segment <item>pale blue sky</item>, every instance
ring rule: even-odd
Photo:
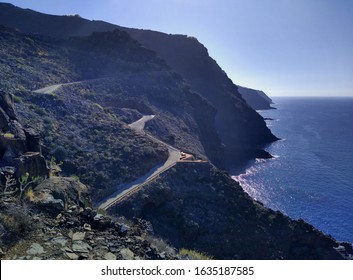
[[[85,18],[105,20],[122,26],[149,29],[176,34],[186,34],[195,37],[208,48],[210,54],[227,73],[230,78],[237,84],[263,90],[270,96],[283,95],[337,95],[353,96],[353,0],[98,0],[12,0],[6,1],[18,6],[52,14],[78,14]]]

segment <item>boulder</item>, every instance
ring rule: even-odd
[[[75,232],[74,234],[73,232],[72,239],[74,241],[81,241],[85,239],[85,232]]]
[[[64,202],[63,200],[54,198],[52,194],[47,191],[43,191],[39,193],[36,193],[35,199],[33,201],[37,208],[50,214],[54,216],[57,215],[63,211],[64,211],[65,207]]]
[[[76,205],[84,207],[88,200],[88,188],[84,184],[80,183],[77,179],[65,177],[52,177],[47,179],[38,185],[34,190],[34,198],[32,202],[40,209],[45,211],[56,216],[62,211],[68,207],[72,205]]]
[[[76,253],[90,253],[88,252],[92,250],[92,247],[86,243],[82,241],[75,241],[72,246],[72,250]]]
[[[37,255],[45,253],[45,251],[43,247],[39,244],[37,243],[33,243],[29,249],[27,250],[27,254],[30,255]]]
[[[66,246],[66,244],[68,241],[68,239],[62,236],[58,236],[60,237],[56,237],[51,240],[51,244],[52,243],[55,245],[60,245],[62,247]]]
[[[106,216],[100,215],[102,214],[97,214],[93,219],[92,225],[95,229],[104,230],[108,228],[112,225],[112,219]]]
[[[124,248],[120,250],[120,254],[121,254],[123,260],[130,260],[134,259],[134,255],[135,256],[133,252],[129,249],[128,248]]]
[[[116,260],[117,259],[116,255],[112,254],[114,253],[109,252],[105,254],[104,257],[105,260]]]
[[[128,232],[130,229],[130,227],[124,224],[121,224],[119,231],[119,234],[125,236]]]
[[[68,259],[73,260],[78,260],[79,258],[79,256],[77,254],[73,253],[66,252],[65,254]]]

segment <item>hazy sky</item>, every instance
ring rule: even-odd
[[[50,14],[78,14],[87,19],[99,19],[123,26],[157,30],[167,33],[192,35],[208,48],[210,54],[227,73],[230,78],[237,84],[263,90],[270,96],[283,95],[345,95],[353,96],[353,0],[98,0],[8,0],[12,4]]]

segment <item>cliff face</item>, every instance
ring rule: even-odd
[[[0,91],[0,183],[4,183],[7,179],[5,177],[9,176],[16,180],[27,173],[32,177],[48,175],[48,170],[44,159],[41,154],[41,148],[39,142],[39,136],[31,129],[24,129],[18,119],[14,109],[12,95],[2,91]]]
[[[261,117],[248,106],[239,93],[237,88],[213,59],[209,56],[206,48],[195,39],[180,35],[169,35],[158,32],[119,27],[108,23],[86,20],[78,17],[66,16],[52,16],[39,13],[29,10],[25,10],[9,5],[2,4],[2,8],[0,12],[0,23],[17,28],[28,33],[41,34],[58,38],[67,38],[71,36],[86,36],[95,31],[112,31],[115,27],[125,31],[147,48],[151,49],[188,83],[190,89],[203,97],[213,108],[214,120],[201,114],[199,110],[195,110],[199,129],[199,139],[202,144],[205,153],[217,166],[228,167],[254,157],[270,157],[261,148],[264,144],[278,139],[270,131]],[[160,133],[165,129],[159,129],[152,128]]]
[[[209,56],[206,48],[194,38],[182,35],[169,35],[162,33],[151,31],[124,28],[131,36],[140,42],[145,46],[155,51],[157,55],[164,59],[169,66],[183,77],[191,86],[195,90],[215,107],[216,111],[215,120],[215,126],[224,145],[224,150],[212,159],[216,163],[224,167],[236,162],[237,160],[241,161],[249,158],[266,156],[259,148],[265,143],[273,141],[277,139],[269,130],[261,116],[248,106],[239,93],[237,88],[213,59]]]
[[[251,89],[237,85],[238,89],[239,92],[248,104],[255,110],[260,110],[275,109],[270,105],[274,103],[273,102],[263,91]]]

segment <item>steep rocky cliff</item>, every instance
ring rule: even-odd
[[[237,85],[238,89],[239,92],[248,104],[255,110],[260,110],[275,109],[270,105],[274,103],[273,102],[263,91],[251,89]]]
[[[39,142],[39,136],[31,129],[24,129],[18,120],[13,104],[13,96],[7,92],[0,91],[0,180],[3,184],[6,180],[6,176],[11,176],[16,180],[27,173],[32,177],[48,175],[48,170],[44,159],[41,154],[41,148]]]
[[[248,106],[239,93],[236,85],[228,78],[226,74],[218,65],[216,61],[209,56],[208,51],[196,38],[183,35],[170,35],[153,31],[123,28],[134,38],[140,42],[145,46],[153,50],[162,58],[178,73],[202,96],[212,104],[216,108],[215,122],[215,126],[224,145],[223,153],[217,153],[218,157],[213,158],[214,162],[224,167],[228,167],[233,164],[251,158],[269,156],[259,149],[263,144],[268,143],[277,139],[269,130],[261,116]]]

